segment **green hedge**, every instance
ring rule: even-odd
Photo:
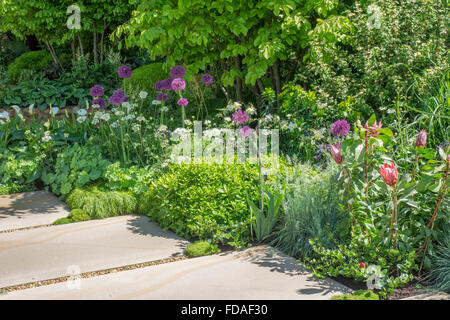
[[[44,50],[34,51],[28,52],[23,54],[17,58],[8,67],[8,73],[12,80],[18,81],[23,73],[34,73],[46,71],[52,66],[53,60],[51,56],[48,52]]]

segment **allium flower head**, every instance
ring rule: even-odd
[[[201,78],[201,82],[206,85],[209,85],[213,83],[213,77],[209,74],[205,73],[207,74],[204,74]]]
[[[120,67],[119,66],[118,73],[120,78],[127,78],[127,79],[131,78],[132,74],[132,70],[130,66],[125,65]]]
[[[115,105],[122,105],[123,103],[128,101],[128,98],[125,93],[122,89],[117,89],[119,90],[114,91],[113,95],[109,98],[109,103]]]
[[[95,98],[96,97],[100,97],[104,95],[104,88],[102,86],[98,85],[94,85],[90,90],[90,95]]]
[[[185,89],[185,81],[183,79],[179,78],[175,78],[171,83],[171,88],[175,91],[180,91],[184,89]]]
[[[247,123],[249,119],[248,115],[245,111],[241,110],[239,110],[233,114],[232,117],[234,123],[239,125],[242,124]]]
[[[398,172],[396,167],[393,163],[390,165],[386,163],[380,167],[380,173],[383,178],[385,183],[390,186],[394,186],[397,183],[398,179]]]
[[[242,136],[246,139],[250,137],[253,132],[251,128],[248,126],[243,126],[245,127],[241,128],[240,132]]]
[[[346,135],[349,131],[350,129],[350,125],[347,121],[342,119],[343,120],[339,120],[334,123],[333,124],[331,128],[331,134],[334,136],[338,136],[338,135],[342,137]]]
[[[188,105],[188,100],[185,98],[180,98],[177,102],[178,105],[180,106],[184,106]]]
[[[426,146],[427,134],[426,130],[422,130],[420,131],[415,144],[416,147],[424,147]]]
[[[99,97],[95,99],[92,102],[93,105],[99,105],[100,109],[104,109],[106,105],[106,101],[102,98]]]
[[[158,93],[157,98],[155,98],[159,101],[165,101],[169,98],[168,97],[165,93]]]
[[[184,78],[185,74],[186,74],[186,70],[181,66],[178,65],[171,68],[170,73],[171,78],[175,79],[176,78]]]

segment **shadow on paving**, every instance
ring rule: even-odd
[[[56,213],[62,210],[69,210],[66,205],[57,198],[57,197],[50,193],[45,191],[36,191],[32,192],[20,193],[0,196],[0,219],[14,216],[20,219],[22,215],[33,214],[51,214]]]
[[[127,222],[127,228],[133,233],[144,236],[165,238],[166,239],[177,240],[177,246],[184,251],[188,245],[187,241],[183,238],[178,236],[171,231],[165,231],[156,223],[150,220],[150,218],[146,216],[136,216],[136,218],[132,219]],[[171,257],[176,257],[184,254],[179,252],[171,255]]]

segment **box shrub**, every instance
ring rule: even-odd
[[[154,93],[154,87],[156,82],[164,79],[168,77],[168,72],[163,70],[163,63],[152,63],[140,67],[133,70],[132,75],[130,79],[125,79],[125,88],[131,88],[148,92],[150,94]]]
[[[198,241],[192,244],[191,244],[186,247],[186,254],[190,257],[197,257],[214,254],[215,253],[220,252],[220,249],[218,249],[217,245],[210,244],[209,242],[205,241]]]
[[[257,170],[256,166],[247,164],[238,165],[228,164],[174,164],[169,166],[168,171],[152,184],[147,192],[143,194],[139,202],[139,213],[148,215],[154,220],[158,221],[163,228],[172,230],[179,235],[189,239],[211,239],[223,242],[230,245],[241,246],[249,240],[250,234],[250,214],[247,199],[256,203],[258,199],[258,189]]]
[[[14,81],[18,81],[23,73],[35,74],[35,73],[47,71],[51,66],[53,62],[51,55],[45,50],[38,51],[31,51],[23,54],[17,58],[8,67],[8,74]]]

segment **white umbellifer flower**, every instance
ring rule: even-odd
[[[167,130],[167,126],[163,125],[161,125],[158,129],[158,131],[166,131]]]
[[[57,115],[58,111],[59,113],[59,108],[57,107],[50,107],[50,111],[53,116]]]
[[[288,129],[291,131],[295,129],[296,128],[296,124],[292,122],[290,122],[288,126]]]
[[[221,136],[221,131],[219,129],[215,128],[209,130],[207,130],[202,133],[204,134],[205,138],[217,137]]]
[[[255,114],[256,112],[255,108],[251,107],[250,107],[246,109],[246,113],[250,115]]]
[[[163,106],[163,108],[162,106],[160,110],[163,112],[167,112],[169,110],[167,106]]]
[[[240,109],[242,105],[242,104],[238,102],[234,102],[232,106],[233,109]]]
[[[93,104],[92,107],[94,109],[99,109],[100,107],[101,106],[97,104]]]
[[[187,127],[188,126],[192,125],[192,122],[189,120],[185,120],[184,123]]]
[[[141,99],[145,99],[148,95],[149,94],[145,91],[141,91],[139,94],[139,96]]]
[[[322,109],[326,107],[328,105],[325,103],[318,103],[317,106],[319,109]]]
[[[133,124],[132,126],[132,130],[135,132],[138,132],[140,129],[140,124]]]
[[[141,122],[146,120],[144,116],[140,116],[136,118],[137,121]]]
[[[9,113],[5,111],[5,112],[0,113],[0,119],[6,119],[6,121],[9,121],[10,120]]]
[[[106,122],[110,120],[110,114],[108,113],[106,113],[101,116],[101,120],[106,121]]]
[[[30,135],[31,133],[31,131],[30,130],[26,130],[25,133],[25,135]]]
[[[68,133],[64,133],[64,137],[67,138],[69,137],[69,134]]]
[[[127,120],[132,120],[136,118],[137,117],[133,114],[131,114],[127,116],[126,119]]]
[[[116,111],[115,114],[117,116],[121,116],[126,114],[122,111]]]
[[[265,120],[268,122],[272,121],[273,118],[271,114],[269,114],[265,116]]]
[[[116,122],[113,122],[111,125],[112,128],[116,128],[120,125],[119,124],[116,120]]]
[[[231,118],[230,117],[226,117],[225,116],[224,121],[229,122],[231,122]]]
[[[211,121],[209,120],[205,120],[204,123],[206,125],[210,125],[211,123]]]
[[[78,122],[81,123],[85,122],[87,118],[86,116],[79,116],[77,119]]]
[[[50,131],[46,131],[45,133],[44,131],[44,135],[42,139],[43,142],[48,142],[52,140],[51,134]]]
[[[157,105],[161,104],[161,101],[157,100],[153,100],[152,103],[153,105]]]
[[[111,111],[113,113],[114,113],[119,109],[116,108],[112,108]]]
[[[81,117],[82,117],[86,116],[87,112],[87,110],[85,109],[81,109],[77,111],[77,114]]]

